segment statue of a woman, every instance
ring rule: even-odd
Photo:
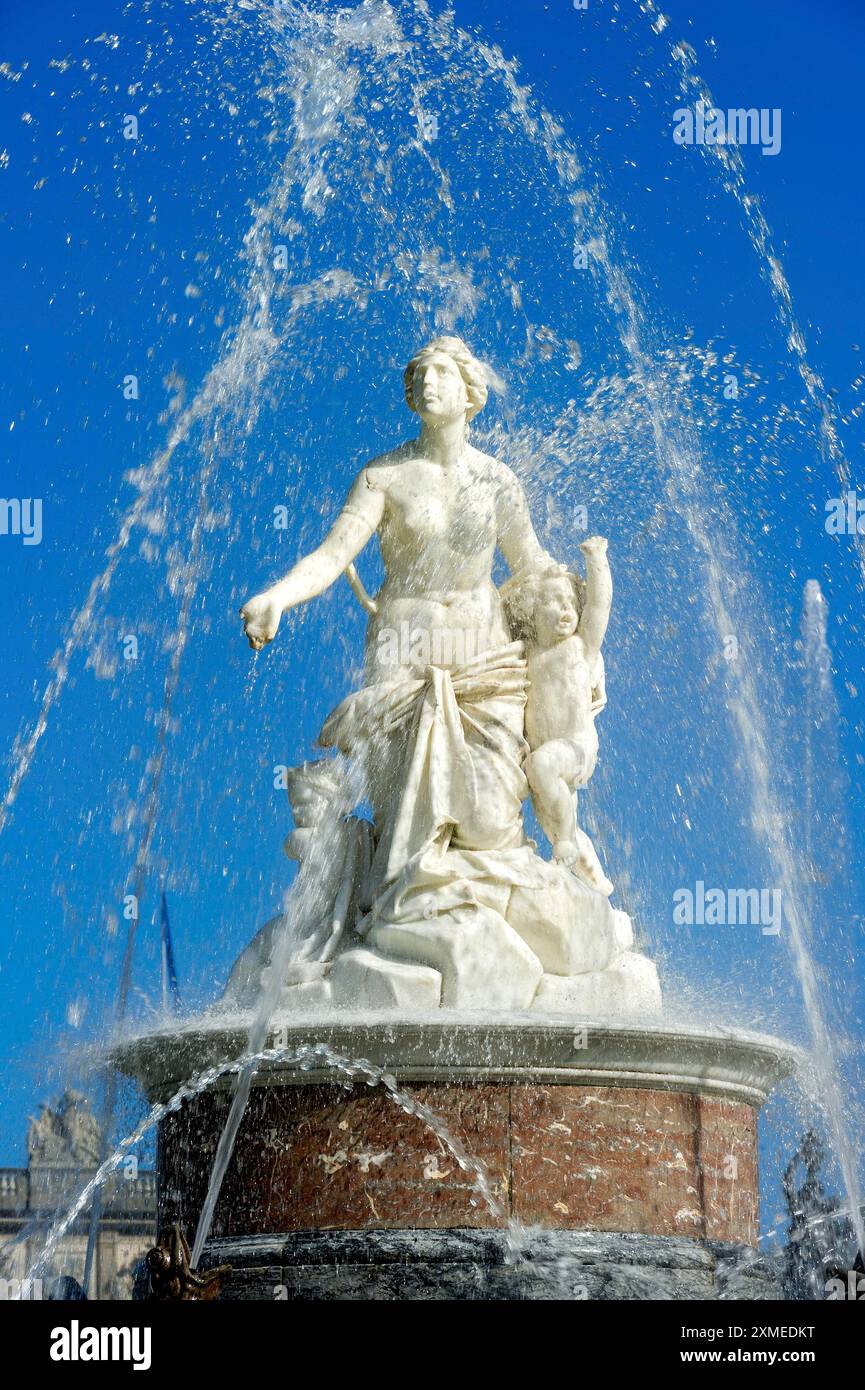
[[[468,440],[468,423],[487,402],[486,371],[460,339],[444,337],[433,340],[409,362],[404,378],[407,404],[423,421],[420,435],[373,460],[362,469],[330,534],[313,553],[299,561],[282,581],[247,602],[241,612],[250,646],[258,650],[274,638],[283,612],[323,592],[342,574],[377,531],[387,578],[376,599],[369,646],[373,674],[380,654],[390,668],[391,644],[376,640],[382,630],[424,632],[441,640],[444,632],[472,633],[482,652],[510,641],[492,576],[493,555],[498,545],[511,569],[529,567],[542,557],[522,488],[509,468],[473,447]]]
[[[319,741],[361,761],[373,810],[374,844],[371,866],[358,893],[359,919],[328,974],[339,1001],[465,1006],[530,1008],[548,971],[564,975],[604,969],[631,939],[604,897],[562,866],[541,860],[523,831],[522,804],[530,792],[524,770],[528,749],[524,734],[527,680],[524,644],[512,637],[491,572],[497,547],[517,580],[554,566],[534,533],[524,492],[510,468],[471,445],[467,425],[486,402],[488,373],[459,338],[440,336],[415,355],[404,372],[406,401],[422,422],[419,436],[376,458],[361,470],[328,537],[274,586],[250,599],[241,610],[246,636],[256,651],[274,639],[283,613],[321,593],[346,571],[368,611],[366,685],[343,701],[323,726]],[[387,577],[374,600],[367,597],[353,573],[352,561],[377,531]]]
[[[248,601],[241,612],[250,646],[258,650],[274,638],[283,612],[323,592],[342,574],[377,531],[387,579],[375,599],[367,637],[368,686],[405,676],[421,676],[431,664],[448,670],[511,644],[499,595],[492,581],[493,557],[498,545],[511,569],[527,570],[545,558],[533,528],[523,490],[511,470],[468,443],[468,422],[482,409],[487,397],[486,371],[460,339],[446,336],[432,341],[410,361],[404,375],[407,404],[422,418],[421,434],[363,467],[330,534],[313,553],[299,561],[282,581]],[[461,823],[462,836],[476,848],[498,848],[503,836],[514,842],[513,823],[519,803],[493,804],[487,796],[465,810],[477,824]],[[522,699],[501,710],[517,741],[522,737]],[[372,798],[378,824],[389,788],[381,787],[373,774]]]

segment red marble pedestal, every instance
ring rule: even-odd
[[[442,1083],[413,1088],[413,1093],[444,1121],[452,1135],[486,1170],[501,1210],[492,1212],[475,1191],[473,1173],[463,1172],[448,1147],[418,1118],[405,1114],[383,1090],[359,1085],[350,1092],[327,1085],[264,1087],[252,1091],[225,1178],[212,1230],[214,1238],[314,1230],[486,1228],[504,1225],[509,1217],[531,1227],[678,1236],[753,1244],[757,1237],[756,1115],[750,1104],[689,1093],[619,1086]],[[159,1159],[159,1220],[194,1231],[229,1102],[227,1093],[210,1091],[162,1122]]]
[[[749,1035],[518,1018],[471,1022],[442,1016],[428,1020],[292,1020],[277,1029],[270,1054],[260,1063],[222,1186],[203,1262],[232,1265],[226,1297],[310,1299],[515,1298],[777,1298],[777,1271],[755,1254],[758,1231],[757,1113],[772,1086],[790,1072],[795,1058],[782,1043]],[[233,1094],[231,1060],[244,1056],[245,1022],[205,1022],[132,1040],[116,1051],[117,1066],[142,1082],[151,1101],[167,1101],[197,1073],[210,1082],[163,1119],[159,1133],[158,1208],[160,1229],[176,1221],[192,1239]],[[436,1117],[435,1123],[401,1109],[381,1082],[383,1073]],[[440,1126],[461,1152],[483,1167],[492,1200],[478,1191],[477,1170],[459,1163]],[[335,1084],[337,1074],[355,1078],[348,1087]],[[515,1240],[526,1247],[515,1264]]]

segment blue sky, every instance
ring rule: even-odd
[[[753,822],[753,775],[728,710],[745,670],[764,709],[784,836],[801,849],[806,727],[796,640],[804,581],[817,577],[829,601],[838,723],[816,731],[815,944],[850,1095],[859,1094],[862,933],[862,603],[853,538],[825,535],[825,504],[838,488],[759,257],[742,213],[701,151],[672,143],[679,74],[670,46],[684,38],[720,107],[780,108],[783,144],[774,158],[744,147],[744,180],[771,227],[812,365],[827,386],[854,483],[861,477],[863,340],[862,179],[857,100],[865,18],[854,3],[668,4],[660,35],[636,3],[466,3],[456,5],[458,23],[519,62],[518,80],[557,119],[600,193],[586,231],[596,236],[602,207],[614,264],[626,268],[643,307],[643,342],[663,384],[666,417],[688,442],[688,470],[725,576],[744,668],[726,664],[708,612],[704,559],[694,547],[601,283],[575,269],[566,195],[470,45],[446,76],[428,39],[400,60],[351,44],[317,83],[359,84],[321,145],[292,146],[292,120],[311,113],[280,88],[292,56],[247,10],[226,4],[217,27],[203,5],[46,4],[33,11],[2,5],[2,236],[7,350],[0,395],[5,495],[43,498],[43,543],[0,536],[3,750],[33,724],[54,656],[137,491],[125,475],[158,457],[177,415],[171,402],[192,400],[241,319],[251,271],[242,242],[287,153],[308,161],[264,226],[291,248],[290,284],[316,287],[312,309],[275,290],[262,375],[181,444],[96,609],[0,841],[4,944],[0,990],[4,1064],[0,1159],[20,1163],[27,1115],[61,1084],[78,1046],[105,1033],[126,926],[119,918],[141,827],[136,815],[156,728],[203,473],[205,429],[218,424],[195,598],[168,749],[135,971],[135,1007],[145,1016],[158,984],[154,912],[159,871],[167,873],[181,989],[192,1004],[214,998],[237,951],[278,904],[292,873],[279,848],[291,820],[272,768],[306,758],[323,719],[356,679],[364,629],[343,585],[296,618],[253,669],[235,620],[238,603],[319,539],[361,461],[412,428],[401,402],[400,367],[425,335],[446,319],[495,365],[508,387],[476,423],[525,478],[537,527],[563,559],[576,551],[575,507],[610,538],[617,602],[608,640],[611,701],[601,729],[602,763],[588,798],[622,894],[673,995],[694,1013],[804,1036],[800,997],[784,943],[752,926],[674,927],[672,892],[696,883],[774,887],[772,859]],[[439,127],[426,152],[410,150],[412,79]],[[298,193],[320,159],[331,195]],[[273,506],[289,505],[289,529],[274,530]],[[140,138],[123,140],[123,120],[137,113]],[[121,660],[126,636],[138,639],[138,661]],[[742,388],[732,403],[722,392],[729,371]],[[123,399],[127,375],[138,376],[138,399]],[[378,565],[371,554],[359,566],[371,585]]]

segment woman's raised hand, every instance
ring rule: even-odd
[[[272,589],[250,598],[240,610],[245,634],[252,649],[258,651],[273,640],[277,632],[284,605]]]

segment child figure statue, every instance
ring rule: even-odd
[[[581,880],[608,896],[614,887],[604,873],[597,854],[587,834],[577,824],[575,791],[588,783],[597,763],[598,747],[595,718],[606,703],[601,649],[610,614],[613,591],[605,538],[595,536],[579,546],[586,560],[587,579],[565,571],[564,566],[549,566],[526,577],[517,576],[503,587],[502,592],[513,636],[525,640],[529,685],[525,717],[525,731],[530,750],[524,767],[538,819],[552,846],[554,857],[568,866]]]

